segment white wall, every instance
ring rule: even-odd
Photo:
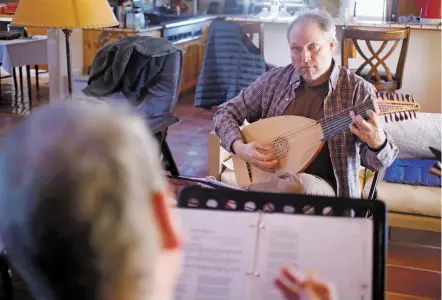
[[[83,45],[82,30],[75,30],[72,32],[71,39],[71,46],[72,64],[72,68],[73,74],[78,74],[79,76],[82,72],[83,66]]]
[[[50,98],[50,102],[57,102],[64,101],[68,94],[67,73],[67,63],[66,56],[65,35],[61,30],[52,29],[48,29],[48,38],[47,42],[48,46],[48,62],[49,76]],[[81,74],[83,65],[83,51],[82,30],[74,30],[71,35],[71,59],[73,76]]]
[[[420,103],[422,112],[436,112],[441,113],[441,101],[442,97],[441,92],[441,30],[434,30],[412,29],[405,67],[403,81],[403,87],[398,91],[399,93],[410,94]],[[277,23],[265,23],[264,30],[264,55],[267,62],[279,66],[283,66],[290,63],[289,47],[286,38],[286,32],[287,24]],[[396,62],[398,58],[400,50],[400,43],[394,53],[387,60],[387,64],[391,70],[396,70]],[[359,55],[357,58],[350,61],[350,68],[356,68],[362,59]],[[337,62],[341,63],[340,47],[337,48],[334,56]]]

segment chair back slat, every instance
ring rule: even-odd
[[[402,87],[403,74],[410,35],[410,28],[400,29],[370,29],[350,28],[344,27],[342,31],[342,42],[341,57],[343,66],[349,69],[349,58],[351,57],[349,45],[353,45],[357,52],[363,59],[363,61],[360,66],[356,68],[355,73],[373,84],[380,91],[396,92]],[[400,41],[402,43],[399,58],[395,69],[391,70],[386,61],[398,47]],[[382,42],[376,51],[373,42]],[[365,46],[368,51],[362,51],[361,42],[365,42]],[[385,49],[387,53],[383,54]]]
[[[405,28],[406,29],[390,29],[372,28],[368,29],[352,28],[346,28],[345,33],[346,38],[363,40],[380,41],[403,40],[408,38],[409,34],[409,30]]]

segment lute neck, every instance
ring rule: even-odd
[[[324,135],[324,140],[328,140],[337,134],[349,131],[349,126],[352,121],[350,114],[350,111],[354,111],[356,115],[361,115],[364,119],[368,120],[368,116],[366,112],[367,110],[371,110],[375,111],[374,103],[371,101],[367,101],[365,102],[344,110],[335,115],[325,118],[319,121],[322,127]]]

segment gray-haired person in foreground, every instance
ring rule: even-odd
[[[35,111],[7,135],[0,160],[0,228],[8,259],[26,282],[36,299],[55,300],[83,299],[168,300],[173,298],[173,287],[180,268],[180,242],[167,201],[167,182],[163,176],[156,144],[142,119],[127,111],[107,105],[99,105],[86,102],[46,106]]]
[[[372,84],[336,63],[333,54],[337,46],[335,24],[330,14],[323,10],[311,10],[301,15],[290,24],[287,34],[292,63],[284,67],[274,68],[263,74],[253,83],[234,98],[219,106],[214,116],[216,134],[220,137],[222,146],[228,151],[234,153],[247,162],[265,171],[272,172],[279,162],[273,153],[261,154],[272,149],[263,143],[254,142],[246,143],[239,128],[246,119],[250,123],[266,118],[284,115],[294,115],[317,120],[334,115],[343,110],[376,98],[376,90]],[[352,120],[349,126],[352,133],[341,133],[329,140],[308,167],[300,174],[286,174],[275,176],[267,182],[252,183],[247,189],[312,194],[330,196],[360,198],[359,170],[361,164],[373,170],[378,170],[390,166],[399,152],[393,141],[384,131],[375,112],[367,111],[370,121],[365,121],[362,116],[349,112]]]
[[[182,244],[177,216],[167,203],[168,192],[156,145],[143,120],[130,112],[99,102],[79,101],[46,106],[35,111],[20,124],[11,130],[3,144],[0,160],[0,233],[9,260],[24,280],[37,300],[172,300],[175,286],[181,269]],[[287,299],[298,299],[301,294],[308,295],[307,299],[331,299],[327,284],[309,279],[302,282],[292,270],[284,269],[275,282]]]

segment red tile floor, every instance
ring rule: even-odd
[[[189,93],[181,96],[177,105],[176,114],[181,121],[169,128],[167,140],[176,162],[181,175],[200,177],[206,176],[208,172],[208,152],[207,148],[208,142],[208,134],[213,129],[212,120],[214,109],[210,110],[193,107],[193,94]]]
[[[410,299],[441,299],[441,237],[439,233],[413,231],[402,229],[393,229],[388,249],[387,272],[387,294],[389,300]],[[208,134],[212,129],[212,117],[214,110],[206,110],[193,107],[193,95],[189,93],[180,97],[175,114],[180,118],[180,122],[172,126],[169,131],[168,142],[181,174],[191,176],[202,177],[208,174]],[[23,115],[29,113],[27,104],[29,104],[26,88],[23,93],[25,99],[21,99],[21,93],[15,93],[11,78],[2,79],[2,90],[0,105],[0,141],[10,127],[23,120]],[[40,79],[40,92],[36,92],[33,85],[33,99],[39,98],[32,106],[37,106],[48,102],[48,83],[47,74],[41,74]],[[30,299],[23,284],[17,278],[15,285],[16,299],[22,300]]]

